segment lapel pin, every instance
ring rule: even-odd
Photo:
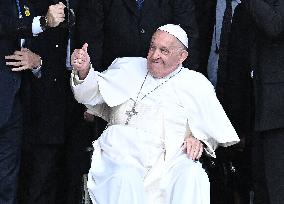
[[[26,17],[30,16],[30,11],[28,7],[26,6],[24,6],[24,11],[25,9],[24,13]]]

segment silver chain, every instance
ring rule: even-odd
[[[126,120],[125,125],[128,125],[129,122],[132,117],[133,116],[138,114],[138,113],[135,109],[138,102],[138,99],[142,89],[144,85],[146,80],[149,73],[149,71],[148,71],[139,90],[139,91],[135,100],[133,106],[130,111],[126,111],[125,115],[126,114],[128,116]],[[144,95],[140,100],[141,101],[150,94],[152,93],[164,84],[166,83],[172,78],[178,74],[181,70],[181,69],[176,73],[174,74],[164,81],[158,85],[153,89]]]

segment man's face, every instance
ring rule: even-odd
[[[187,56],[187,51],[183,49],[182,48],[181,44],[179,42],[175,37],[171,35],[166,32],[158,30],[159,31],[156,31],[152,38],[150,45],[147,58],[147,67],[151,75],[156,78],[161,78],[166,76],[178,68],[179,64],[181,64]]]

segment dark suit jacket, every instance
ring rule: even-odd
[[[284,128],[284,22],[284,0],[247,0],[243,2],[246,4],[247,10],[253,20],[255,25],[254,32],[254,39],[255,45],[252,51],[252,67],[254,71],[255,107],[255,129],[260,131],[279,128]]]
[[[250,74],[251,69],[250,62],[250,49],[252,40],[250,34],[251,23],[250,18],[243,4],[239,4],[234,11],[228,46],[227,64],[226,68],[218,69],[218,77],[216,89],[217,95],[227,114],[240,137],[247,135],[251,132],[252,126],[253,114],[252,99],[253,95],[252,86],[252,80]]]
[[[66,55],[68,36],[68,28],[60,26],[55,28],[49,28],[31,41],[30,46],[31,50],[41,56],[43,63],[41,70],[41,77],[37,78],[30,72],[23,76],[23,80],[24,104],[24,118],[25,140],[32,143],[51,144],[56,144],[63,143],[65,139],[65,134],[64,136],[66,117],[67,105],[69,101],[67,97],[71,95],[69,80],[70,74],[66,69]],[[51,0],[42,0],[40,1],[34,0],[33,5],[37,15],[45,15],[49,6],[55,2]]]
[[[88,4],[82,5],[78,21],[78,31],[81,43],[88,42],[91,59],[97,70],[101,71],[107,68],[115,58],[129,56],[142,56],[146,58],[151,37],[159,26],[169,23],[180,24],[186,31],[189,37],[189,61],[186,65],[190,68],[195,68],[197,63],[197,53],[196,42],[198,34],[197,27],[195,20],[195,9],[193,0],[145,0],[141,12],[137,9],[135,0],[88,0]]]
[[[0,0],[0,64],[0,95],[1,93],[0,102],[0,129],[8,119],[10,115],[14,100],[14,98],[18,91],[20,87],[21,79],[21,73],[12,72],[10,67],[5,65],[6,61],[4,57],[7,55],[11,55],[16,50],[20,49],[20,38],[26,38],[32,35],[32,27],[33,13],[31,8],[28,2],[25,2],[25,6],[29,6],[31,15],[27,17],[24,14],[23,18],[19,19],[18,14],[17,8],[15,0]],[[24,11],[22,3],[21,5],[22,11]]]

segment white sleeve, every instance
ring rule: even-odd
[[[178,87],[183,91],[180,92],[180,96],[187,111],[189,124],[194,137],[201,140],[205,143],[207,147],[207,151],[211,156],[215,157],[215,149],[220,145],[226,147],[237,143],[239,140],[238,136],[236,132],[228,118],[223,108],[217,98],[215,93],[214,88],[210,82],[204,77],[197,76],[193,77],[188,76],[188,81],[197,81],[186,86],[187,81],[182,86]]]
[[[77,73],[73,71],[71,74],[71,85],[74,95],[75,99],[80,103],[90,106],[95,106],[95,105],[104,103],[104,101],[99,90],[98,82],[97,77],[97,73],[93,70],[95,69],[91,68],[87,76],[84,80],[79,80]]]

